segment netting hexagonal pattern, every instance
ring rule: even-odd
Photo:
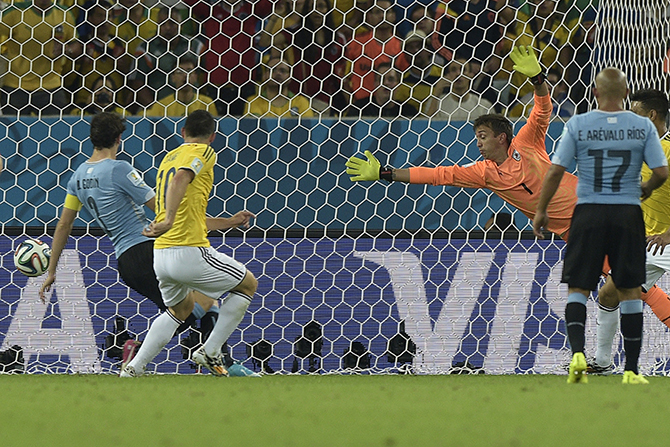
[[[252,230],[211,235],[212,245],[246,264],[259,280],[259,291],[240,327],[227,342],[231,355],[257,370],[281,372],[408,371],[427,373],[469,372],[506,373],[562,372],[568,353],[558,275],[563,241],[537,242],[527,237],[529,218],[487,190],[380,183],[356,185],[344,174],[346,159],[370,149],[383,164],[395,167],[465,165],[480,159],[471,122],[484,113],[504,113],[519,131],[533,106],[533,85],[515,70],[507,56],[514,45],[534,47],[552,90],[553,112],[545,144],[551,154],[567,118],[594,106],[591,90],[595,73],[609,65],[625,70],[632,90],[667,87],[667,4],[658,0],[432,2],[299,0],[145,2],[136,0],[38,1],[6,3],[0,13],[2,83],[0,148],[5,167],[0,177],[3,236],[0,296],[2,351],[20,345],[27,372],[109,372],[118,368],[120,344],[128,338],[142,339],[158,309],[124,285],[117,272],[113,248],[92,217],[82,210],[59,267],[58,281],[46,305],[36,298],[40,280],[23,277],[12,266],[11,250],[28,234],[49,243],[61,211],[68,178],[93,150],[88,136],[90,117],[104,110],[122,114],[128,119],[119,158],[131,162],[152,188],[162,156],[181,143],[180,131],[186,114],[204,108],[218,118],[215,182],[208,209],[210,215],[231,215],[244,208],[256,214]],[[188,331],[177,335],[150,367],[161,373],[189,373],[196,370],[187,357],[194,345]],[[667,373],[667,328],[650,316],[641,365],[646,372]],[[513,234],[484,233],[489,218],[510,214]],[[594,340],[595,321],[589,320],[587,339]],[[615,350],[615,362],[621,363],[621,348]]]

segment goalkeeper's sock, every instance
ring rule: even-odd
[[[646,302],[650,307],[659,320],[669,327],[670,327],[670,297],[661,289],[657,286],[653,286],[648,292],[642,294],[642,300]]]
[[[586,297],[579,293],[571,293],[568,298],[568,302],[566,306],[565,317],[567,332],[571,349],[573,353],[584,352],[585,338],[586,308]]]
[[[173,336],[176,330],[182,322],[178,319],[168,310],[154,320],[138,352],[129,365],[133,367],[138,371],[143,370],[150,361],[154,359],[170,340]]]
[[[227,297],[221,305],[218,319],[211,333],[204,344],[205,353],[212,357],[216,357],[221,353],[221,349],[223,345],[241,322],[248,307],[253,298],[240,292],[232,291]]]
[[[638,375],[638,363],[642,340],[643,330],[643,315],[642,310],[643,308],[641,300],[629,300],[620,303],[621,313],[621,330],[624,342],[624,347],[626,358],[624,371],[632,371]]]
[[[612,348],[615,335],[618,328],[619,318],[619,307],[611,308],[599,304],[597,316],[597,348],[595,356],[595,361],[598,366],[606,367],[612,363]]]

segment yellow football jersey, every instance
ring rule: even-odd
[[[63,68],[66,60],[66,56],[61,56],[54,60],[54,42],[58,40],[65,44],[73,40],[75,35],[75,20],[72,14],[56,4],[47,10],[43,11],[33,6],[31,2],[14,2],[0,13],[0,42],[2,46],[1,52],[9,62],[8,71],[4,78],[4,85],[11,88],[20,88],[25,90],[32,91],[42,88],[51,90],[61,87]]]
[[[117,36],[125,43],[126,51],[130,54],[134,54],[139,45],[148,41],[153,37],[157,35],[158,29],[158,12],[160,8],[143,8],[143,16],[140,23],[135,23],[128,18],[128,12],[124,7],[120,7],[114,10],[112,20],[117,26]]]
[[[173,117],[186,116],[196,110],[206,110],[214,116],[218,115],[213,99],[207,96],[196,93],[191,103],[187,105],[179,101],[174,94],[169,95],[153,104],[146,112],[146,116],[154,116],[163,117],[168,116]]]
[[[430,69],[428,75],[424,76],[420,79],[409,70],[402,76],[402,81],[396,88],[394,94],[394,99],[400,103],[407,103],[415,107],[417,111],[425,111],[424,107],[428,101],[433,95],[435,84],[442,78],[446,71],[443,72],[443,68],[433,64]]]
[[[245,115],[253,115],[259,117],[268,118],[283,117],[288,118],[301,116],[299,117],[309,118],[314,116],[314,112],[311,108],[309,100],[302,95],[289,95],[289,101],[282,106],[275,106],[262,94],[253,98],[249,98],[245,107]]]
[[[213,186],[213,170],[216,160],[216,154],[211,146],[204,144],[185,143],[168,153],[162,161],[158,169],[156,185],[156,221],[159,222],[165,219],[165,201],[167,188],[171,180],[179,169],[187,169],[196,173],[193,181],[188,185],[186,193],[179,206],[173,227],[167,232],[156,239],[154,245],[156,249],[178,246],[208,247],[210,243],[207,238],[206,213],[208,198]]]
[[[665,232],[670,226],[670,181],[666,181],[662,186],[655,190],[649,198],[641,203],[641,206],[643,211],[646,230],[647,235],[659,234]],[[666,133],[661,142],[666,158],[670,161],[670,133]],[[651,177],[652,172],[646,164],[643,164],[642,171],[642,180],[646,181]]]

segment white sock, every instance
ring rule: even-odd
[[[618,306],[615,308],[610,308],[599,305],[597,317],[597,348],[595,358],[596,364],[600,366],[607,366],[611,364],[612,360],[612,345],[618,328],[619,318]]]
[[[149,362],[153,360],[166,345],[174,335],[175,331],[183,322],[179,320],[168,311],[164,312],[157,318],[153,322],[137,354],[129,364],[129,366],[133,366],[136,370],[142,370]]]
[[[220,307],[218,320],[207,340],[204,342],[204,349],[207,355],[214,357],[221,353],[221,348],[224,343],[238,326],[242,320],[252,298],[244,294],[237,292],[231,292]]]

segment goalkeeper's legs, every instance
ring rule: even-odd
[[[642,300],[648,304],[659,320],[669,327],[670,327],[670,297],[661,289],[655,285],[650,288],[648,292],[642,294]]]
[[[648,252],[646,259],[646,281],[642,288],[648,292],[642,294],[642,300],[646,302],[661,322],[670,328],[670,299],[665,292],[655,285],[662,275],[670,270],[670,251],[666,249],[663,253],[656,253]]]
[[[595,357],[596,366],[602,367],[606,367],[610,365],[612,360],[612,345],[616,333],[618,322],[618,298],[615,287],[610,277],[601,289],[598,296],[599,306],[597,323],[597,349]],[[657,286],[653,286],[648,292],[642,294],[642,298],[650,307],[661,321],[666,325],[670,325],[670,299],[666,293]]]

